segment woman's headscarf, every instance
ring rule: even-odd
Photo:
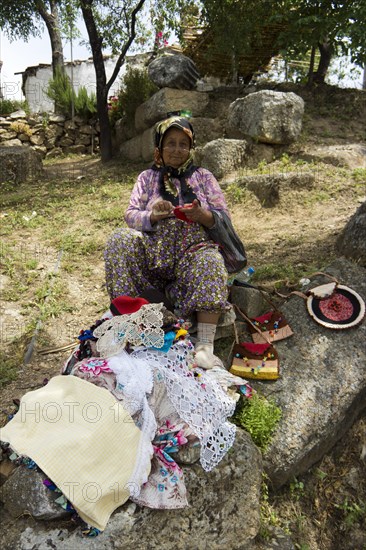
[[[197,167],[193,165],[193,154],[192,150],[195,145],[195,135],[193,127],[185,117],[173,116],[162,121],[156,126],[155,133],[155,142],[154,163],[152,169],[160,171],[160,194],[164,200],[168,200],[174,205],[179,205],[179,199],[176,187],[171,180],[172,177],[179,179],[181,184],[181,193],[185,204],[189,203],[197,198],[195,194],[190,187],[186,180],[190,177]],[[181,166],[177,168],[164,164],[162,153],[162,145],[165,134],[170,128],[176,128],[184,132],[190,138],[190,152],[187,161]]]

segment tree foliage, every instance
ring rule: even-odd
[[[110,111],[110,119],[113,125],[118,119],[122,119],[128,125],[132,125],[134,122],[135,112],[137,107],[149,99],[158,89],[154,83],[150,80],[146,69],[128,67],[126,73],[121,81],[121,88],[118,94],[112,103]]]
[[[351,56],[351,61],[361,66],[366,62],[366,2],[362,0],[335,1],[331,0],[286,0],[281,2],[282,7],[274,17],[275,20],[284,24],[284,28],[279,37],[279,43],[286,48],[291,47],[294,52],[303,53],[320,43],[329,42],[335,52]]]
[[[332,56],[340,54],[350,56],[351,61],[361,66],[366,63],[366,0],[348,0],[344,1],[324,0],[281,0],[277,2],[265,0],[201,0],[203,8],[202,13],[204,23],[210,28],[213,35],[212,44],[215,49],[219,48],[221,52],[235,56],[247,54],[260,47],[266,28],[276,26],[278,30],[276,39],[273,45],[273,50],[282,51],[285,56],[303,55],[312,50],[318,48],[320,52],[320,61],[317,73],[324,77]]]
[[[36,13],[35,8],[35,2],[31,0],[26,0],[22,2],[15,2],[12,0],[1,0],[0,7],[0,29],[6,33],[10,40],[13,40],[21,38],[27,41],[32,36],[40,36],[41,32],[41,23],[39,14]]]
[[[2,0],[0,7],[0,28],[4,30],[12,41],[20,37],[27,42],[31,36],[41,36],[43,22],[47,29],[51,43],[53,75],[56,76],[56,70],[63,71],[64,65],[60,16],[60,12],[61,0],[25,0],[21,2],[13,2],[10,0]]]

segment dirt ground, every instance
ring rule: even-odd
[[[104,285],[103,247],[109,235],[121,222],[135,176],[144,166],[127,166],[115,161],[103,166],[96,157],[62,159],[46,164],[42,178],[17,187],[5,185],[3,190],[1,267],[1,341],[3,350],[0,363],[1,401],[1,425],[7,421],[7,415],[14,411],[14,402],[26,392],[41,386],[45,380],[57,374],[71,349],[56,350],[75,344],[80,329],[89,327],[108,307],[108,297]],[[365,145],[365,92],[344,91],[330,87],[317,93],[297,88],[306,101],[303,133],[299,141],[270,165],[263,163],[245,173],[311,172],[314,176],[312,188],[280,189],[280,203],[272,208],[264,208],[256,197],[244,188],[232,185],[225,189],[234,224],[245,243],[250,263],[256,270],[256,282],[266,288],[295,288],[300,278],[325,267],[338,255],[336,241],[346,222],[366,197],[366,169],[358,167],[335,166],[321,162],[305,162],[298,159],[298,153],[313,146],[356,143]],[[298,550],[366,549],[366,506],[365,463],[361,457],[361,443],[366,433],[366,417],[358,420],[345,438],[310,472],[276,495],[270,495],[266,506],[268,535],[275,526],[289,531]],[[33,350],[27,365],[23,360]],[[30,346],[35,335],[34,349]]]

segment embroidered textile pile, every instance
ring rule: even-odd
[[[184,463],[184,451],[194,450],[204,470],[209,472],[219,463],[233,444],[235,437],[235,426],[227,420],[234,412],[239,390],[248,396],[252,390],[243,379],[235,376],[220,367],[205,371],[195,365],[194,350],[183,320],[179,320],[161,304],[147,303],[131,314],[114,315],[110,310],[88,330],[82,330],[79,337],[80,343],[62,368],[62,376],[55,377],[43,388],[27,394],[22,400],[20,410],[1,432],[0,440],[8,442],[14,451],[35,461],[49,479],[63,492],[79,515],[88,524],[103,531],[112,511],[129,498],[140,505],[161,509],[181,508],[188,505],[183,473],[178,462]],[[58,422],[43,421],[40,426],[30,414],[24,419],[21,414],[23,400],[28,409],[38,403],[54,403],[57,412],[62,411]],[[85,500],[82,490],[92,480],[100,490],[100,498]],[[73,495],[64,488],[70,481],[70,466],[73,474],[71,481],[81,486]],[[92,407],[92,402],[98,414],[96,419],[85,418],[85,407]],[[70,424],[70,403],[78,403],[73,414],[72,431]],[[114,499],[114,491],[118,484],[118,499]]]

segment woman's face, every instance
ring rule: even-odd
[[[178,168],[187,161],[190,151],[190,139],[183,131],[176,128],[170,128],[165,134],[162,143],[162,157],[165,165],[169,165],[174,168]]]

